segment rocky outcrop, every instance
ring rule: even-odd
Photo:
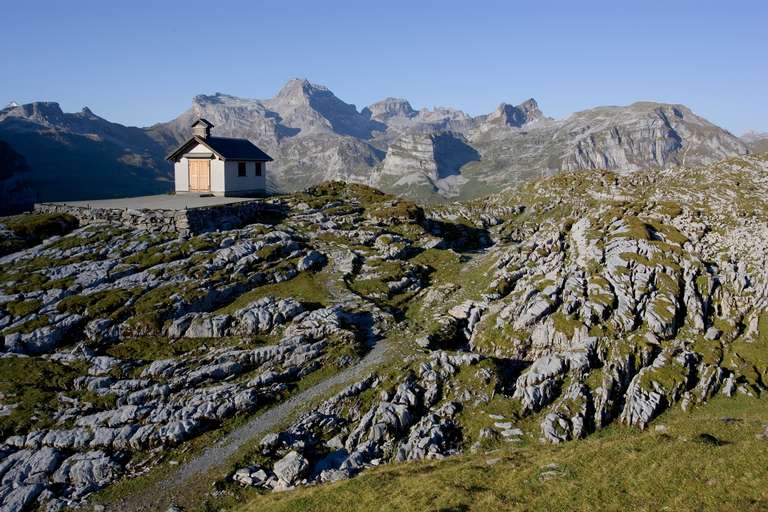
[[[699,406],[717,395],[758,395],[766,390],[764,325],[768,314],[768,226],[760,215],[768,195],[765,158],[746,157],[699,169],[669,168],[622,174],[598,171],[556,176],[476,202],[420,207],[362,186],[330,183],[278,199],[285,212],[275,225],[251,224],[241,228],[180,237],[146,229],[94,223],[0,258],[4,273],[0,302],[4,375],[34,387],[34,393],[14,391],[0,397],[0,423],[11,431],[0,440],[0,505],[25,509],[81,506],[90,492],[150,469],[172,446],[184,451],[200,434],[232,425],[233,418],[282,405],[250,420],[264,426],[256,455],[230,471],[232,482],[269,491],[339,480],[388,462],[443,458],[467,450],[481,452],[516,443],[574,441],[616,422],[646,429],[670,408]],[[394,347],[383,372],[378,367],[387,343]],[[347,386],[331,397],[321,395],[335,385]]]
[[[480,130],[488,130],[497,129],[503,127],[510,127],[519,128],[525,125],[536,121],[544,117],[535,100],[532,98],[516,106],[503,103],[492,113],[485,118],[479,127]]]
[[[452,132],[439,132],[427,134],[406,134],[401,136],[389,146],[383,162],[372,178],[372,183],[385,189],[407,189],[415,191],[423,187],[426,193],[434,190],[446,197],[457,195],[459,188],[466,180],[460,176],[460,169],[467,163],[481,159],[479,153],[469,145],[462,135]]]
[[[391,383],[395,387],[385,389],[379,377],[370,376],[350,386],[300,418],[285,431],[267,435],[261,442],[262,454],[276,460],[270,474],[277,475],[277,480],[263,479],[258,483],[247,483],[241,475],[252,470],[246,467],[234,473],[233,478],[245,485],[255,485],[276,489],[295,484],[299,474],[295,469],[311,468],[306,483],[334,481],[352,476],[365,468],[391,460],[397,461],[441,458],[458,452],[461,439],[461,430],[457,418],[462,405],[452,401],[441,402],[442,386],[463,367],[469,367],[479,362],[482,358],[471,354],[457,355],[437,351],[431,354],[429,360],[421,365],[417,374],[410,374],[401,381]],[[359,409],[359,395],[378,390],[378,399],[366,410]],[[318,458],[313,453],[328,453]]]

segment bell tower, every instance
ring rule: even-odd
[[[200,117],[192,126],[193,132],[193,136],[199,137],[205,139],[206,139],[210,136],[210,132],[214,125],[205,119]]]

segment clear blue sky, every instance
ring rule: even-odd
[[[0,103],[57,100],[67,112],[86,107],[113,121],[141,126],[172,119],[190,106],[192,95],[219,91],[251,98],[271,98],[289,77],[302,77],[327,86],[342,99],[360,107],[387,96],[406,97],[415,107],[454,106],[474,114],[487,113],[503,101],[515,103],[534,96],[546,114],[558,118],[591,106],[650,100],[685,103],[696,112],[738,134],[750,128],[768,131],[768,2],[763,0],[567,1],[365,1],[168,1],[73,0],[69,1],[3,0],[0,4],[3,28],[0,32]]]

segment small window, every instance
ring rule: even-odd
[[[262,174],[262,163],[260,162],[255,162],[255,175],[257,176],[261,176]]]
[[[238,162],[238,176],[241,177],[245,177],[246,175],[246,162]]]

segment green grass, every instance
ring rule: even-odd
[[[67,234],[78,226],[78,220],[73,216],[66,214],[23,214],[14,216],[0,218],[0,222],[13,232],[22,241],[0,241],[0,255],[4,255],[36,244],[48,237]]]
[[[38,299],[30,299],[28,300],[8,302],[4,307],[7,312],[16,317],[22,317],[38,310],[43,303]]]
[[[178,357],[203,348],[218,348],[239,343],[241,339],[237,338],[211,339],[201,338],[182,338],[174,341],[163,337],[142,337],[123,340],[116,344],[109,346],[105,351],[106,355],[126,360],[134,360],[151,361]]]
[[[110,289],[87,295],[72,295],[61,300],[57,305],[57,309],[61,312],[67,312],[81,315],[85,315],[90,318],[104,318],[124,306],[127,301],[137,296],[141,290]]]
[[[307,303],[320,304],[324,306],[331,304],[328,288],[329,275],[324,272],[302,272],[292,279],[278,283],[258,287],[239,296],[234,301],[218,310],[217,314],[231,313],[263,297],[270,296],[281,298],[292,298]]]
[[[2,333],[4,335],[15,333],[20,333],[27,334],[32,332],[42,327],[49,325],[49,319],[47,315],[39,315],[15,327],[4,330]]]
[[[584,440],[558,445],[538,445],[508,446],[490,453],[457,457],[442,461],[394,464],[364,472],[361,476],[347,481],[281,493],[259,495],[252,491],[238,504],[227,504],[236,512],[337,511],[340,503],[347,512],[380,510],[395,511],[426,510],[432,511],[569,510],[765,510],[768,505],[768,466],[764,462],[768,441],[755,438],[768,420],[768,401],[741,396],[735,399],[719,398],[687,415],[677,408],[657,419],[669,428],[666,434],[650,429],[643,432],[616,425]],[[725,443],[721,446],[705,443],[699,436],[705,433],[713,435]],[[724,416],[736,419],[730,422],[723,421]]]
[[[74,379],[82,373],[81,369],[37,357],[26,358],[16,357],[0,358],[0,393],[3,397],[2,402],[6,404],[16,404],[8,416],[0,416],[0,439],[11,435],[24,434],[34,429],[45,428],[52,425],[52,415],[59,407],[58,392],[72,391]]]

